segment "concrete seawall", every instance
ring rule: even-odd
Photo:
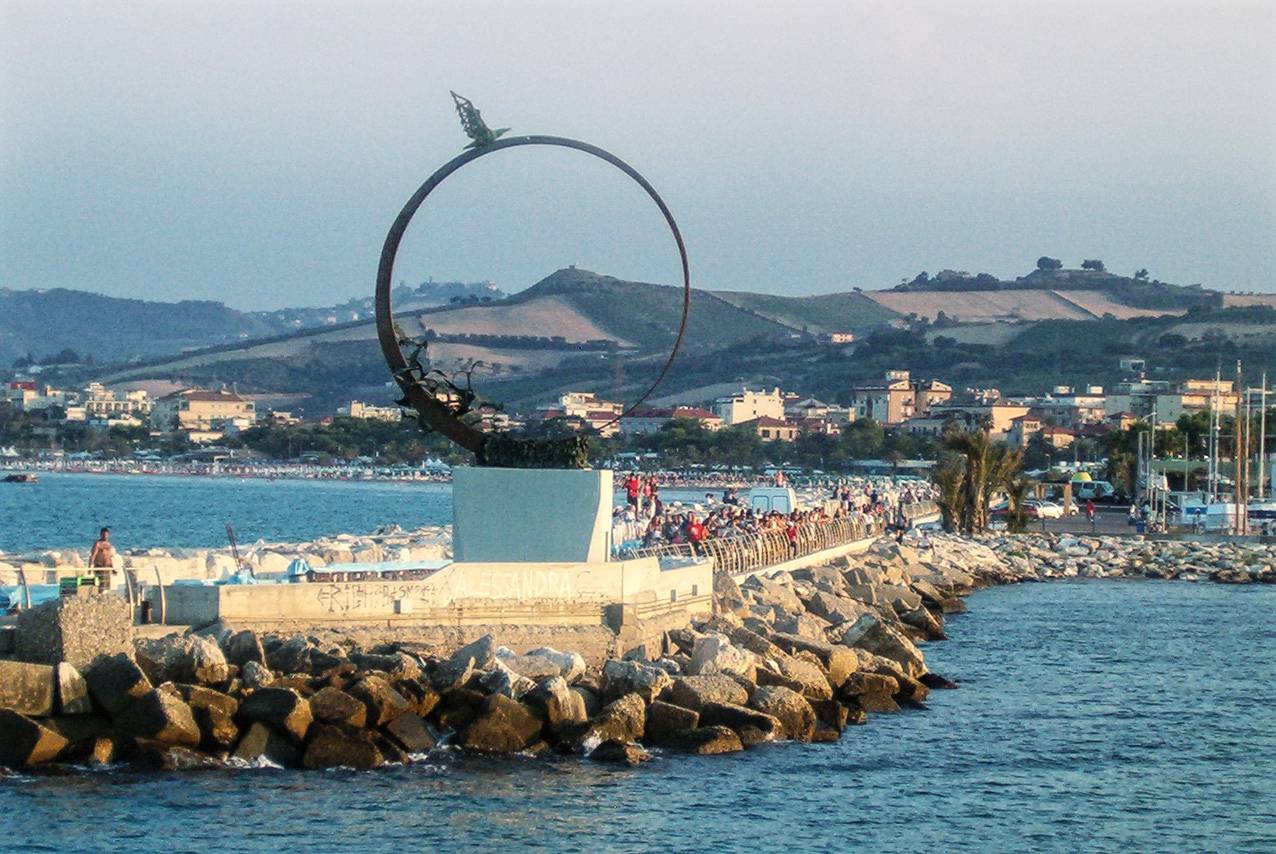
[[[242,585],[165,585],[161,617],[166,624],[202,626],[220,619],[238,625],[275,625],[316,626],[325,624],[430,625],[462,626],[495,623],[557,625],[601,625],[606,607],[625,603],[650,616],[676,609],[699,615],[711,611],[713,562],[707,561],[663,568],[655,558],[588,564],[546,563],[478,563],[450,564],[421,580]]]

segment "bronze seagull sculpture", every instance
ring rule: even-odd
[[[510,130],[509,128],[502,128],[495,130],[490,129],[483,120],[479,111],[470,100],[459,95],[455,92],[451,91],[464,131],[473,141],[464,148],[471,149],[479,149],[485,147]]]

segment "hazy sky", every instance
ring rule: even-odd
[[[1143,266],[1163,280],[1242,290],[1276,289],[1276,2],[789,2],[373,3],[0,2],[0,287],[70,287],[152,299],[213,298],[244,309],[328,303],[371,294],[381,242],[401,206],[425,177],[465,144],[447,90],[472,97],[493,127],[579,137],[610,149],[648,175],[683,226],[697,286],[796,294],[891,286],[925,268],[1022,275],[1043,252],[1074,266],[1092,256],[1125,273]],[[451,178],[409,232],[395,278],[490,279],[514,291],[569,263],[629,278],[672,282],[677,270],[671,242],[642,193],[582,154],[524,149],[494,154]]]

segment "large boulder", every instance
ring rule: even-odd
[[[928,641],[943,640],[947,638],[942,622],[926,607],[920,607],[899,614],[900,619],[905,625],[917,630]]]
[[[303,767],[310,769],[341,767],[363,770],[375,768],[383,764],[385,760],[377,746],[372,734],[366,731],[332,725],[323,724],[315,727],[315,731],[308,740],[302,758]]]
[[[266,658],[269,669],[278,673],[286,674],[297,673],[309,673],[311,669],[310,658],[313,646],[304,636],[296,635],[284,641],[267,649]]]
[[[481,714],[460,734],[457,742],[462,748],[485,753],[511,753],[523,750],[539,739],[544,722],[529,706],[500,694],[488,696]]]
[[[892,607],[898,614],[921,607],[923,603],[921,596],[904,584],[886,584],[878,587],[878,593],[884,602]]]
[[[229,662],[242,668],[250,662],[255,662],[260,665],[267,665],[265,650],[258,635],[254,630],[243,630],[231,634],[224,643],[224,653]]]
[[[738,732],[747,727],[755,729],[768,739],[781,737],[784,733],[783,725],[777,718],[769,714],[745,706],[726,703],[709,703],[700,711],[699,722],[700,726],[710,726],[719,725],[728,727]]]
[[[167,681],[203,684],[219,684],[229,679],[230,672],[227,660],[219,645],[212,638],[198,635],[168,635],[160,638],[140,638],[135,641],[136,657],[139,665],[155,685]]]
[[[269,687],[255,691],[240,704],[238,716],[243,722],[258,722],[266,724],[276,731],[286,735],[298,744],[303,741],[313,720],[313,716],[308,701],[292,688]]]
[[[46,717],[52,715],[55,709],[55,668],[49,665],[0,660],[0,708],[5,708],[27,716]]]
[[[392,686],[397,691],[412,705],[411,712],[423,717],[429,715],[437,705],[439,701],[439,694],[432,686],[428,680],[423,677],[419,679],[407,679],[395,681]]]
[[[57,705],[59,714],[67,715],[88,714],[92,713],[92,703],[86,681],[77,669],[68,663],[64,662],[55,665],[55,676],[57,687]]]
[[[466,688],[458,688],[442,692],[434,714],[436,720],[444,730],[461,731],[470,725],[481,714],[488,698],[482,692]]]
[[[122,738],[141,739],[160,744],[194,747],[201,742],[201,734],[190,706],[174,693],[167,691],[153,690],[129,704],[114,720],[115,729]]]
[[[843,635],[842,642],[845,646],[857,648],[884,657],[897,663],[907,675],[916,678],[926,671],[923,655],[915,644],[900,632],[887,624],[873,614],[864,614]]]
[[[399,651],[394,653],[382,654],[352,653],[348,659],[360,670],[374,670],[385,673],[392,681],[403,679],[413,679],[421,677],[421,668],[417,661],[411,656],[403,652]],[[339,665],[340,661],[327,662],[331,666]]]
[[[716,755],[742,751],[744,747],[741,737],[733,730],[725,726],[715,725],[699,727],[686,733],[681,742],[682,747],[692,753],[703,755]]]
[[[730,612],[738,612],[744,609],[746,604],[742,591],[731,576],[726,571],[715,571],[713,578],[713,590],[714,606],[719,613]]]
[[[188,771],[202,769],[213,769],[222,767],[222,763],[214,757],[191,748],[178,745],[167,745],[157,742],[142,739],[137,742],[140,760],[154,770],[169,771]]]
[[[41,719],[38,723],[68,741],[69,745],[59,756],[59,760],[90,764],[108,764],[114,761],[119,740],[116,735],[111,721],[103,716],[77,714]]]
[[[0,708],[0,767],[21,768],[54,760],[69,746],[67,739],[27,717],[9,709]]]
[[[776,631],[815,640],[824,641],[826,630],[831,627],[832,623],[825,619],[810,613],[802,613],[795,615],[782,615],[775,620],[773,627]]]
[[[461,664],[467,660],[472,661],[472,666],[477,670],[487,670],[495,656],[496,646],[493,635],[487,634],[460,648],[448,659],[451,664]]]
[[[805,578],[819,590],[841,596],[845,588],[845,583],[841,570],[831,566],[819,566],[795,572],[795,576]]]
[[[101,591],[73,596],[62,596],[20,612],[16,619],[15,652],[18,660],[52,665],[65,661],[83,672],[97,659],[119,653],[131,654],[133,649],[133,613],[129,603],[121,596]]]
[[[755,680],[756,661],[753,655],[746,650],[733,645],[726,636],[719,633],[708,633],[696,640],[688,670],[691,675],[735,674],[751,682]]]
[[[603,742],[590,752],[589,757],[592,761],[606,762],[625,765],[633,767],[651,759],[651,755],[641,746],[637,744],[612,739]]]
[[[265,666],[249,660],[243,667],[241,673],[241,681],[244,686],[253,690],[269,686],[274,682],[274,674]]]
[[[108,716],[115,717],[136,699],[152,691],[152,684],[134,660],[126,652],[108,656],[103,656],[95,660],[84,673],[91,697],[104,709]]]
[[[830,699],[833,695],[829,677],[821,665],[801,657],[785,656],[775,660],[777,665],[784,676],[801,686],[800,693],[810,699]]]
[[[545,720],[548,729],[551,733],[559,734],[585,723],[588,716],[584,698],[581,693],[571,688],[562,676],[555,675],[542,680],[534,690],[525,695],[524,700],[540,711]]]
[[[778,719],[786,736],[795,741],[810,742],[814,731],[816,718],[812,706],[802,695],[788,688],[777,686],[763,686],[755,691],[749,702],[750,707]]]
[[[349,694],[364,703],[368,709],[367,722],[370,726],[379,727],[399,716],[411,712],[413,705],[384,679],[374,675],[367,675],[347,688]]]
[[[801,600],[790,586],[773,579],[760,576],[753,576],[745,582],[745,589],[750,590],[753,600],[759,604],[771,606],[781,612],[791,614],[799,614],[805,611]]]
[[[700,715],[697,711],[659,700],[652,703],[646,711],[644,732],[642,738],[644,743],[656,745],[679,745],[683,743],[687,734],[699,726]]]
[[[741,705],[748,703],[748,692],[735,679],[722,674],[676,677],[664,698],[674,704],[697,711],[703,708],[706,703],[717,702]]]
[[[850,674],[859,669],[859,658],[855,651],[841,645],[830,644],[820,639],[814,639],[795,634],[777,633],[772,635],[772,641],[789,653],[796,654],[803,652],[812,653],[820,660],[827,672],[829,682],[834,686],[840,686]]]
[[[540,647],[530,651],[527,656],[534,659],[546,659],[557,664],[561,676],[571,685],[575,684],[586,671],[586,664],[582,656],[575,652],[563,652],[550,647]]]
[[[239,740],[240,731],[235,719],[239,704],[236,698],[208,687],[196,685],[178,685],[173,687],[181,698],[190,706],[196,723],[202,735],[201,746],[210,751],[230,750]]]
[[[645,703],[650,703],[672,684],[672,679],[664,669],[635,661],[610,659],[604,664],[600,685],[603,702],[609,702],[630,693],[637,693]]]
[[[423,754],[432,749],[438,741],[422,717],[415,714],[407,714],[396,718],[381,729],[386,736],[408,754]]]
[[[531,679],[516,672],[508,667],[498,658],[494,658],[488,671],[480,677],[479,683],[486,692],[502,694],[512,699],[518,700],[535,687],[535,682]]]
[[[558,662],[546,655],[518,654],[505,647],[500,647],[495,654],[496,661],[500,663],[503,667],[521,676],[534,681],[539,681],[550,677],[562,675],[562,668]]]
[[[835,624],[854,621],[864,614],[869,612],[873,609],[856,599],[821,591],[815,594],[808,603],[810,612]]]
[[[645,730],[646,716],[646,707],[638,694],[628,694],[605,706],[588,724],[584,732],[576,739],[576,749],[580,752],[589,752],[602,742],[613,739],[625,742],[640,740]]]
[[[288,737],[282,735],[263,723],[254,721],[242,736],[232,755],[235,759],[253,766],[274,766],[286,768],[300,767],[301,761],[301,753]]]
[[[318,723],[361,728],[366,725],[368,708],[366,704],[352,695],[333,686],[327,686],[308,699],[313,718]]]

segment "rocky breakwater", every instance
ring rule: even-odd
[[[1143,538],[1034,533],[982,537],[980,542],[991,549],[1004,563],[1008,580],[1050,580],[1072,578],[1137,578],[1170,579],[1240,584],[1251,583],[1276,583],[1276,544],[1238,541],[1147,540]]]
[[[303,559],[314,568],[337,564],[388,561],[426,561],[443,559],[451,556],[451,530],[449,526],[431,526],[409,531],[390,524],[371,534],[361,536],[346,534],[300,543],[270,543],[263,541],[239,548],[241,559],[260,577],[282,577],[295,559]],[[155,583],[157,573],[165,584],[181,579],[225,579],[237,570],[230,548],[202,549],[126,548],[120,552],[115,568],[134,570],[142,583]],[[59,577],[86,572],[88,550],[63,549],[15,553],[0,553],[0,586],[17,585],[24,574],[27,584],[56,583]]]
[[[10,705],[0,718],[0,762],[12,766],[133,761],[163,768],[254,766],[371,768],[389,762],[411,762],[440,747],[482,754],[571,755],[627,764],[641,764],[655,747],[669,754],[727,754],[770,741],[831,742],[872,715],[923,705],[931,690],[954,685],[927,670],[920,645],[944,637],[944,614],[962,610],[961,596],[994,580],[987,568],[1001,564],[986,547],[958,541],[922,552],[883,541],[866,555],[832,565],[743,582],[719,579],[716,616],[671,632],[640,655],[587,669],[581,655],[544,648],[515,653],[484,637],[445,656],[427,655],[405,641],[363,647],[302,636],[266,635],[218,624],[195,633],[137,640],[132,651],[99,656],[80,672],[60,671],[66,684]],[[54,674],[31,672],[31,682],[43,686]]]

